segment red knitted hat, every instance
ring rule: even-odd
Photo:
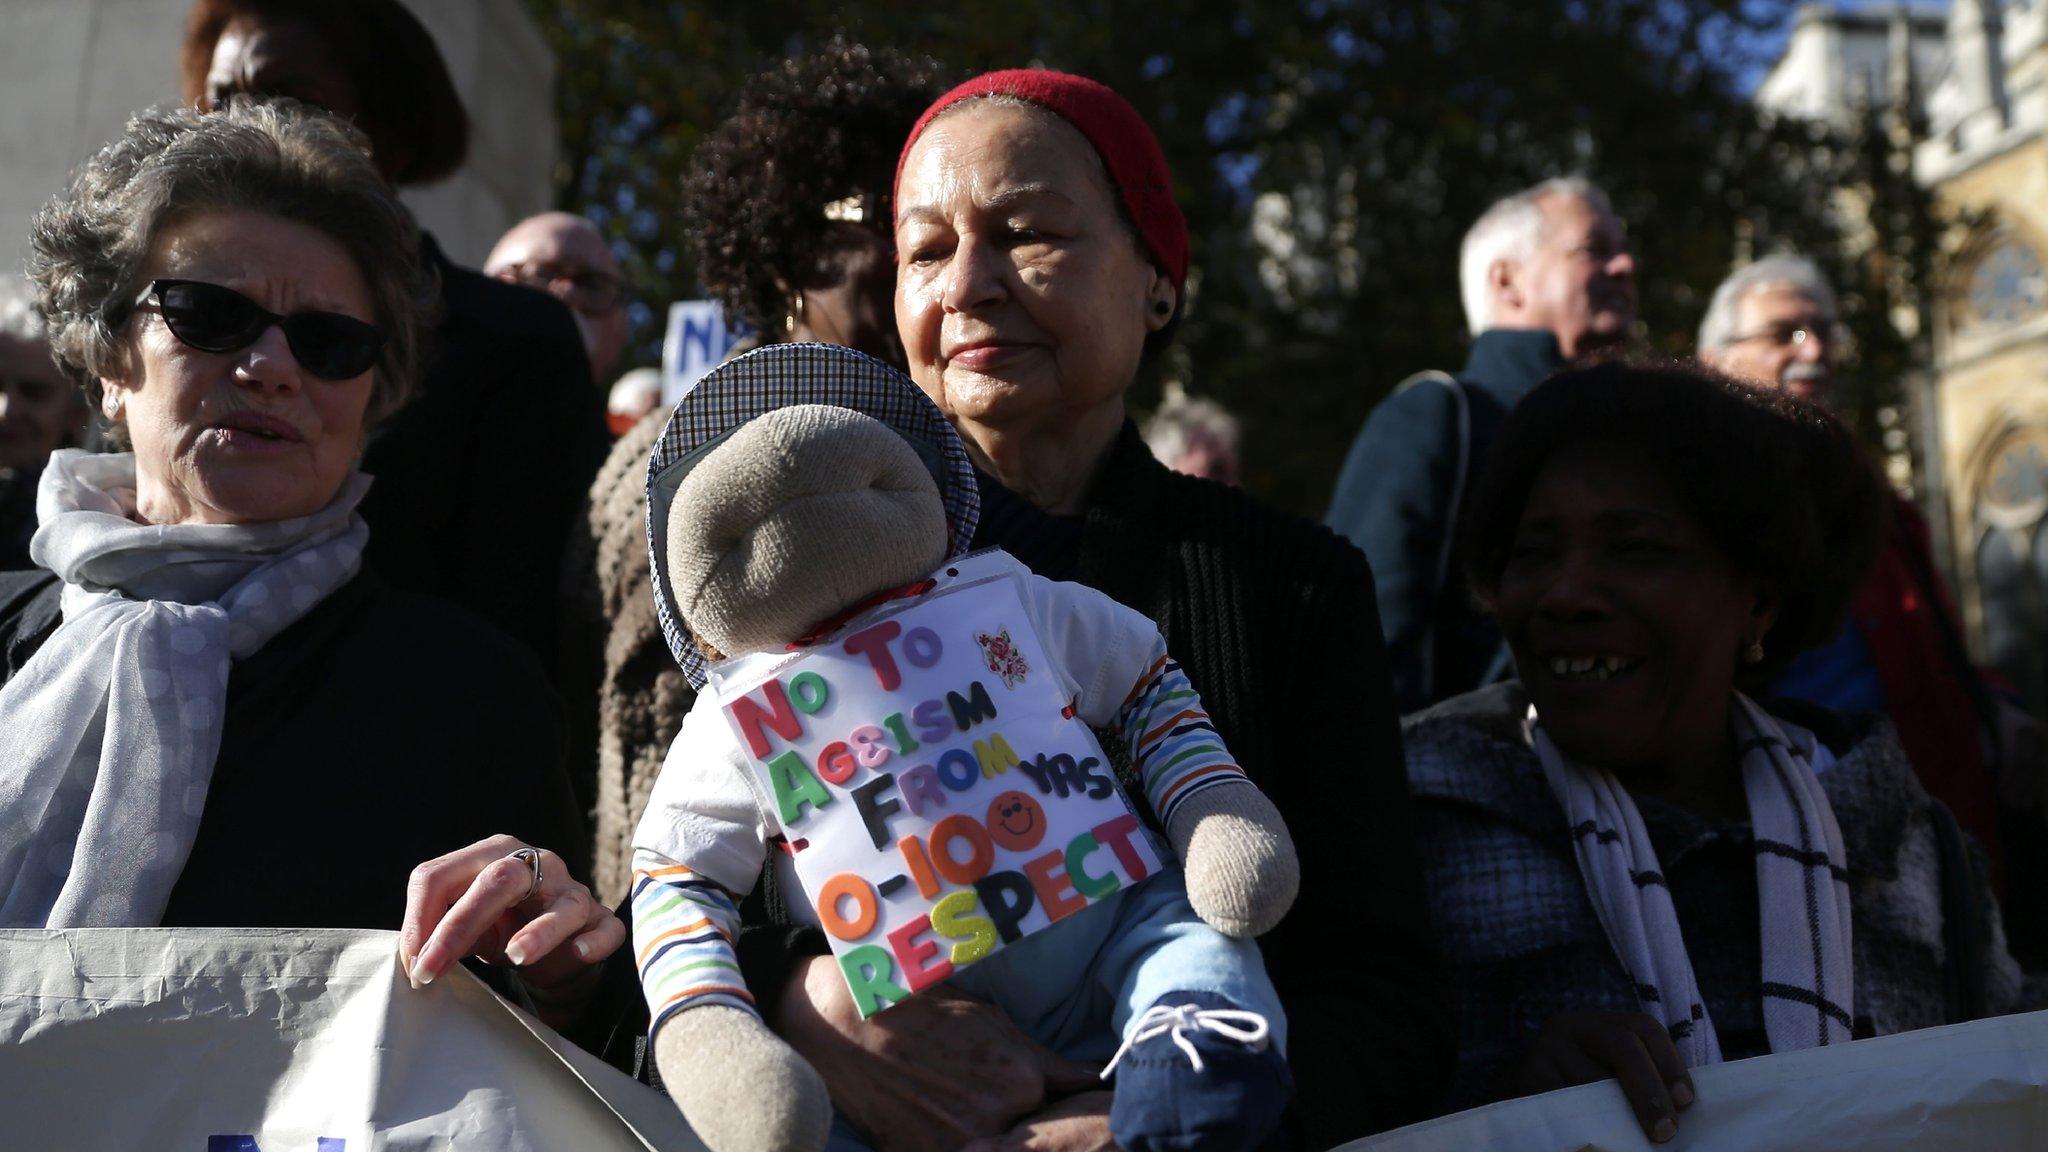
[[[950,90],[927,109],[912,128],[899,159],[893,190],[900,185],[904,161],[926,127],[945,109],[964,100],[999,94],[1018,97],[1051,111],[1078,129],[1088,140],[1103,163],[1116,192],[1153,260],[1171,277],[1177,289],[1184,287],[1189,261],[1189,236],[1186,221],[1173,195],[1171,175],[1159,143],[1142,117],[1126,100],[1104,84],[1076,75],[1044,69],[1017,69],[987,73]]]

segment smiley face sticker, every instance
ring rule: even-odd
[[[1011,851],[1027,851],[1036,847],[1043,839],[1047,831],[1046,815],[1038,799],[1024,792],[1012,790],[998,795],[991,803],[987,813],[986,825],[990,838],[1003,849]]]

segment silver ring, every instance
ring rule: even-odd
[[[523,847],[508,854],[507,858],[520,860],[527,864],[530,871],[530,881],[528,890],[521,898],[521,902],[532,898],[540,889],[543,877],[541,850],[530,847]]]

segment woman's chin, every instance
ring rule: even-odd
[[[191,486],[186,506],[192,510],[190,522],[216,524],[249,524],[282,521],[309,515],[327,504],[335,493],[314,491],[317,486],[301,471],[270,467],[213,466]]]
[[[957,418],[984,424],[999,425],[1048,407],[1059,395],[1057,383],[1027,372],[1007,372],[1000,376],[987,374],[958,367],[949,367],[945,374],[946,407]]]

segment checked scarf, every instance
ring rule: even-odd
[[[1806,730],[1775,719],[1738,692],[1730,716],[1754,836],[1760,913],[1763,1015],[1773,1053],[1847,1042],[1851,1037],[1853,998],[1850,904],[1842,836],[1817,776],[1833,759]],[[1722,1056],[1712,1021],[1705,1010],[1668,888],[1639,812],[1625,788],[1610,772],[1573,763],[1553,744],[1532,707],[1526,723],[1528,736],[1571,827],[1576,857],[1593,907],[1618,958],[1631,977],[1642,1011],[1664,1022],[1688,1068],[1720,1062]]]

